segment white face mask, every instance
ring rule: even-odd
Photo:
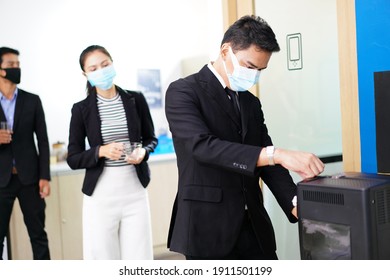
[[[224,60],[223,63],[230,85],[231,89],[235,91],[246,91],[258,82],[260,74],[260,71],[256,69],[250,69],[239,65],[238,59],[234,54],[230,46],[229,51],[234,70],[232,74],[228,74]]]

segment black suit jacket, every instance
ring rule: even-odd
[[[92,195],[98,179],[104,168],[104,158],[97,159],[97,150],[103,143],[101,132],[101,122],[98,111],[96,92],[89,95],[83,100],[73,105],[70,125],[67,163],[73,169],[86,169],[82,190],[87,195]],[[147,162],[150,153],[153,152],[158,143],[154,133],[154,127],[147,102],[142,93],[133,91],[125,91],[118,87],[117,88],[122,100],[126,116],[130,141],[141,142],[146,150],[146,154],[144,160],[139,164],[135,166],[139,180],[145,188],[150,181],[150,174]],[[85,140],[87,137],[90,148],[86,150]]]
[[[245,213],[245,204],[247,206],[257,237],[264,252],[275,252],[276,248],[273,228],[269,217],[263,205],[263,198],[259,183],[260,176],[273,193],[281,207],[291,222],[297,221],[290,213],[293,207],[291,201],[296,192],[296,187],[287,170],[280,166],[255,167],[262,147],[272,144],[264,119],[259,99],[247,91],[238,93],[241,111],[241,127],[225,91],[213,73],[205,66],[198,73],[171,83],[166,94],[166,114],[173,137],[179,172],[178,192],[174,205],[168,239],[168,248],[186,255],[202,257],[222,257],[231,251],[240,232]]]
[[[45,179],[50,180],[50,151],[44,112],[41,101],[38,95],[33,94],[20,89],[19,88],[15,108],[12,141],[10,144],[0,144],[0,187],[6,187],[10,180],[14,158],[15,166],[18,172],[18,177],[23,184],[32,184],[36,183],[41,179]],[[6,121],[5,113],[0,105],[0,121]],[[34,133],[37,140],[37,146],[34,139]]]

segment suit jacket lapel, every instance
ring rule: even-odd
[[[20,89],[18,89],[18,90],[15,107],[14,117],[13,130],[16,131],[21,115],[23,111],[24,101],[24,95],[22,90]]]
[[[239,128],[241,127],[239,119],[236,114],[232,106],[227,94],[222,86],[218,80],[214,75],[208,68],[209,67],[205,66],[199,71],[200,77],[200,85],[204,90],[216,103],[226,114],[237,126]]]
[[[103,142],[100,125],[101,123],[100,115],[99,114],[97,104],[96,93],[92,93],[87,97],[88,103],[88,104],[84,109],[86,110],[84,111],[86,120],[89,120],[89,128],[88,130],[94,132],[90,134],[92,135],[96,135],[97,138],[94,140],[97,141],[99,145],[103,144]]]
[[[137,118],[137,113],[135,97],[130,93],[118,87],[117,88],[122,100],[126,116],[127,121],[128,131],[130,141],[137,141],[141,140],[136,136],[138,135],[137,122],[138,116]]]

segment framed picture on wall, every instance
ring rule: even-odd
[[[137,86],[139,90],[143,93],[149,105],[150,109],[162,108],[162,97],[160,77],[160,69],[138,69],[137,74]]]

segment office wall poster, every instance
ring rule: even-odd
[[[160,69],[138,69],[137,78],[138,90],[142,91],[149,105],[150,109],[158,108],[162,108],[162,97],[160,77]]]
[[[161,77],[159,69],[138,69],[137,74],[137,87],[144,95],[146,99],[150,109],[154,124],[155,128],[155,132],[159,142],[157,147],[151,155],[156,158],[161,155],[168,155],[175,156],[174,151],[172,138],[169,132],[168,123],[167,124],[163,103],[163,94],[161,84]]]

